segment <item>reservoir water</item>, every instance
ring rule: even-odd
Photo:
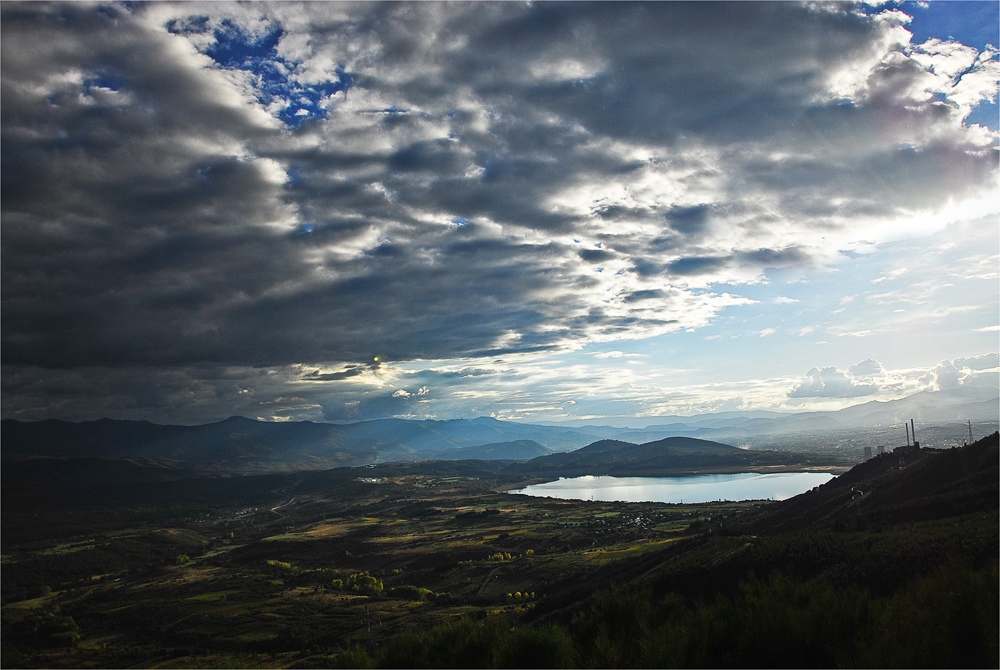
[[[635,502],[694,503],[709,502],[721,500],[734,501],[767,499],[782,500],[795,496],[827,482],[833,478],[833,474],[814,472],[763,474],[751,473],[696,475],[681,477],[638,477],[584,476],[531,485],[508,492],[538,497],[580,500]]]

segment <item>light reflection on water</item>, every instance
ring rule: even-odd
[[[696,475],[681,477],[639,477],[585,476],[531,485],[508,492],[532,496],[564,499],[633,502],[696,503],[723,500],[733,501],[766,499],[783,500],[802,493],[827,482],[833,478],[831,473],[800,472],[767,474],[751,473]]]

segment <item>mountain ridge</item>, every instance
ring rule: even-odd
[[[641,459],[662,470],[666,466],[655,459],[681,458],[676,440],[669,455],[644,446],[667,439],[680,438],[723,444],[731,441],[758,453],[775,448],[799,451],[809,448],[803,440],[835,446],[840,439],[833,433],[866,425],[882,425],[885,443],[905,439],[901,427],[888,429],[912,417],[926,425],[931,417],[946,417],[964,423],[966,417],[980,415],[995,421],[1000,417],[1000,391],[991,388],[963,387],[949,391],[923,392],[893,401],[871,401],[833,412],[805,412],[785,415],[770,411],[724,412],[687,417],[660,417],[661,422],[638,429],[588,425],[578,427],[520,423],[487,417],[445,420],[378,419],[346,424],[305,421],[268,422],[237,416],[197,426],[152,423],[147,420],[98,419],[93,421],[71,422],[54,419],[32,422],[4,419],[0,424],[0,453],[66,457],[162,459],[219,471],[311,470],[385,462],[443,459],[529,460],[582,449],[585,455],[626,445],[649,452],[644,460],[634,455],[618,460],[636,467]],[[731,451],[726,458],[759,468],[765,460],[776,466],[781,459],[741,457]],[[691,467],[701,467],[694,453],[683,455]],[[529,441],[537,445],[503,448],[496,445]],[[861,458],[861,448],[855,442],[854,457]],[[838,447],[826,448],[828,456]],[[676,462],[665,470],[676,470]]]
[[[751,451],[716,442],[681,436],[675,436],[638,445],[615,440],[602,440],[575,451],[541,456],[526,462],[513,464],[505,468],[504,473],[544,477],[572,477],[586,475],[647,476],[684,475],[698,473],[716,473],[754,470],[776,471],[784,469],[827,469],[843,467],[839,460],[787,452]]]

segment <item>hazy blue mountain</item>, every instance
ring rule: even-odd
[[[490,461],[497,460],[524,461],[553,452],[533,440],[518,440],[507,442],[493,443],[453,449],[418,452],[417,456],[423,460],[481,460]]]
[[[643,428],[621,428],[587,425],[579,426],[577,430],[599,436],[603,439],[614,439],[637,443],[656,440],[669,436],[685,436],[706,439],[723,439],[749,435],[808,433],[819,433],[830,430],[897,424],[912,418],[921,422],[955,422],[991,420],[1000,420],[1000,392],[997,388],[968,386],[956,389],[934,392],[922,392],[901,399],[889,401],[872,401],[836,411],[789,413],[758,411],[742,413],[738,412],[723,412],[692,416],[663,417],[664,423],[651,424]]]
[[[1000,391],[996,388],[967,387],[935,392],[922,392],[897,400],[885,402],[874,401],[844,409],[837,413],[839,420],[843,422],[855,422],[863,425],[900,423],[912,418],[918,421],[938,421],[997,420],[1000,415]]]
[[[400,460],[473,458],[516,460],[581,447],[595,438],[578,430],[504,422],[487,418],[451,421],[412,421],[393,419],[342,425],[302,422],[261,422],[237,416],[220,422],[198,426],[159,425],[144,421],[122,421],[107,419],[78,423],[60,421],[24,422],[5,420],[0,423],[0,447],[4,454],[26,454],[61,457],[146,458],[197,464],[216,463],[233,470],[264,469],[276,465],[314,469]]]
[[[552,451],[565,451],[581,447],[597,439],[592,433],[571,428],[524,424],[481,417],[470,420],[463,419],[444,421],[426,420],[382,419],[342,425],[345,436],[358,441],[367,440],[369,444],[389,447],[407,452],[469,447],[486,444],[523,440],[533,440]]]

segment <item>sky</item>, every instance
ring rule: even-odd
[[[118,418],[196,425],[238,415],[265,420],[355,421],[378,418],[454,419],[484,416],[531,422],[658,423],[657,417],[720,411],[812,411],[966,386],[996,393],[1000,379],[1000,215],[998,106],[1000,2],[915,3],[204,3],[2,3],[2,43],[2,222],[0,248],[1,416],[25,420]]]

